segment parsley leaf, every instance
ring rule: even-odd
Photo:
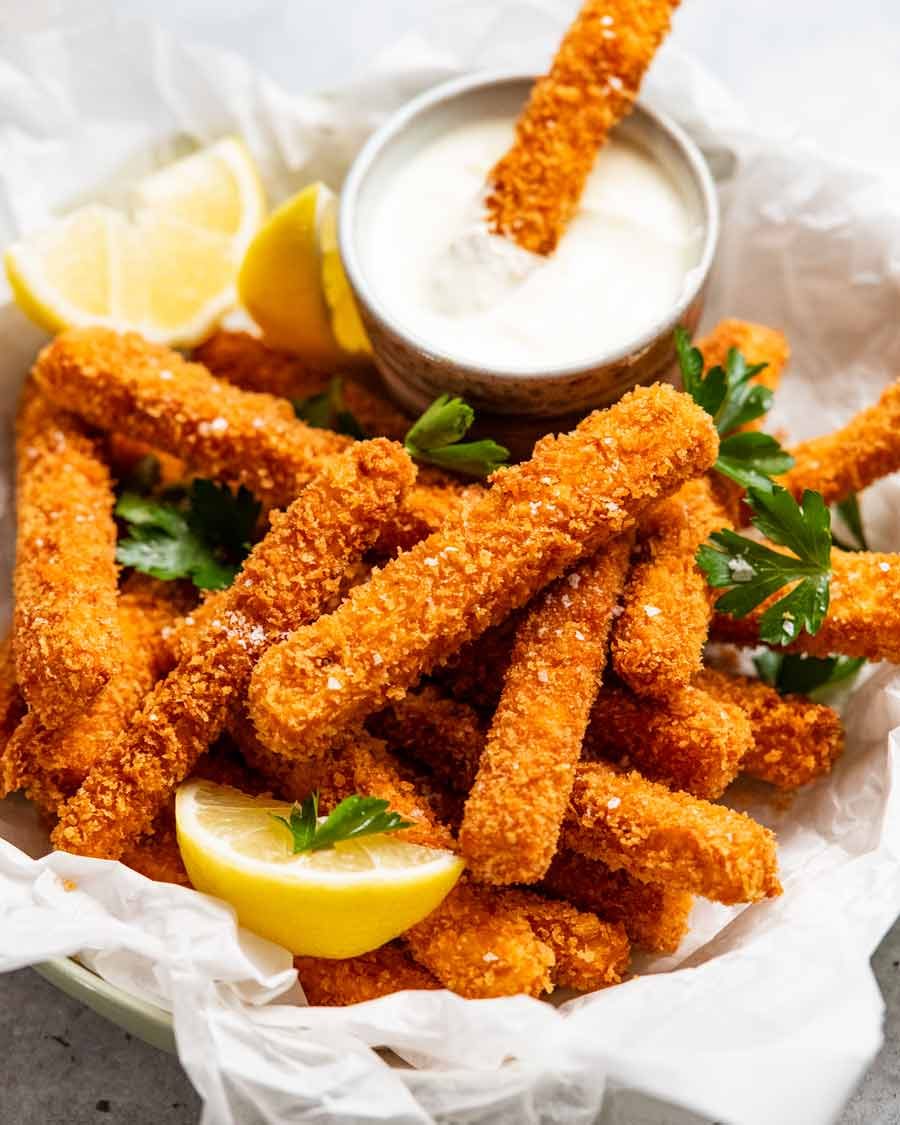
[[[836,513],[853,538],[854,542],[847,542],[833,534],[833,542],[843,550],[854,551],[866,551],[870,549],[864,532],[858,498],[856,493],[851,493],[847,498],[834,505]]]
[[[774,488],[771,477],[785,473],[793,464],[793,459],[771,435],[755,431],[747,431],[733,434],[721,440],[718,459],[715,464],[716,469],[744,487],[770,491]]]
[[[221,589],[230,585],[250,549],[250,541],[260,510],[260,505],[243,485],[235,494],[228,487],[199,477],[193,481],[186,495],[176,502],[164,501],[128,492],[121,494],[115,509],[116,515],[128,525],[127,535],[118,542],[116,561],[162,580],[189,578],[200,589]]]
[[[783,694],[803,694],[810,695],[854,678],[865,663],[865,659],[840,656],[818,658],[805,655],[766,651],[753,658],[760,678]]]
[[[404,443],[408,453],[415,459],[474,477],[485,477],[506,462],[509,456],[508,449],[489,439],[470,442],[461,441],[474,421],[474,410],[461,399],[444,394],[435,400],[407,432]]]
[[[330,382],[326,390],[293,403],[295,413],[298,418],[313,428],[330,429],[358,440],[364,440],[369,436],[353,413],[346,406],[343,393],[343,381],[341,377],[335,377]]]
[[[397,812],[388,812],[389,802],[383,799],[353,795],[340,802],[322,824],[318,824],[318,793],[313,793],[300,804],[294,803],[289,818],[270,814],[291,832],[293,854],[330,848],[343,841],[357,839],[363,836],[392,832],[412,826],[412,822],[404,821]]]
[[[729,350],[724,368],[718,365],[711,368],[704,374],[702,353],[691,345],[690,338],[684,328],[678,327],[674,333],[684,389],[713,419],[721,439],[719,455],[714,468],[746,488],[772,489],[771,477],[786,472],[795,462],[772,435],[755,432],[736,432],[747,423],[764,415],[771,406],[773,395],[768,388],[752,382],[753,377],[763,371],[767,364],[749,365],[740,352],[733,348]]]
[[[791,590],[762,613],[759,623],[760,640],[768,644],[788,645],[805,629],[811,636],[818,632],[829,604],[831,534],[829,512],[819,493],[805,491],[799,505],[786,489],[774,485],[771,491],[751,488],[747,494],[747,501],[754,513],[752,524],[774,543],[788,548],[793,554],[786,554],[727,529],[713,533],[697,553],[697,562],[712,587],[728,589],[716,602],[716,609],[739,618],[746,616],[772,595],[790,584]]]

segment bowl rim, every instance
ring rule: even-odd
[[[406,343],[430,363],[450,366],[458,375],[494,379],[500,382],[520,382],[523,378],[547,384],[564,382],[604,367],[622,363],[641,353],[656,341],[667,324],[677,324],[703,290],[711,271],[720,235],[720,205],[713,175],[698,145],[673,119],[637,100],[631,112],[642,116],[672,141],[694,177],[699,194],[704,227],[702,252],[697,264],[688,273],[689,282],[665,316],[636,337],[617,348],[564,365],[535,367],[495,366],[464,360],[433,346],[397,321],[385,308],[365,278],[355,236],[357,201],[369,172],[382,151],[418,117],[435,106],[479,89],[518,82],[535,82],[535,72],[516,69],[490,69],[462,75],[432,87],[414,97],[393,114],[369,137],[354,159],[341,188],[338,215],[338,244],[342,263],[355,297],[380,327]]]

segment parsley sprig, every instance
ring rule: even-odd
[[[318,793],[312,793],[301,804],[293,803],[289,818],[270,814],[291,833],[293,854],[333,848],[337,843],[375,834],[382,834],[412,827],[412,822],[406,821],[396,812],[388,812],[389,802],[380,798],[355,795],[346,798],[339,803],[322,824],[318,820]]]
[[[508,449],[489,439],[467,442],[461,440],[474,423],[474,410],[461,399],[444,394],[434,401],[406,433],[404,447],[414,460],[436,465],[451,471],[479,478],[487,476],[509,459]],[[297,417],[311,427],[330,429],[362,441],[369,436],[344,401],[342,379],[336,376],[323,392],[293,403]]]
[[[474,422],[474,410],[461,399],[444,394],[438,397],[407,432],[404,443],[407,450],[414,459],[432,464],[456,472],[475,477],[485,477],[508,460],[509,450],[490,439],[468,442],[461,441]]]
[[[719,455],[714,468],[747,489],[771,491],[774,486],[771,477],[780,475],[792,467],[794,460],[771,435],[755,431],[736,432],[747,423],[761,417],[770,409],[773,399],[771,390],[751,380],[768,366],[764,363],[749,365],[737,349],[729,349],[724,368],[718,365],[705,372],[702,353],[692,345],[688,333],[679,326],[675,332],[676,347],[685,391],[713,418],[720,437]]]
[[[762,613],[759,623],[759,637],[765,644],[788,645],[804,630],[813,635],[819,630],[829,605],[831,533],[829,512],[820,494],[806,490],[799,505],[786,489],[772,485],[771,491],[749,488],[746,499],[754,512],[752,524],[775,544],[788,548],[789,555],[727,529],[712,533],[710,541],[699,548],[696,561],[712,587],[728,589],[716,602],[717,610],[739,618],[746,616],[775,593],[787,586],[792,589]]]
[[[353,413],[347,407],[344,399],[342,378],[338,376],[332,379],[325,390],[301,400],[293,401],[294,410],[297,417],[313,428],[328,429],[344,434],[358,440],[364,440],[369,436]]]
[[[765,650],[753,659],[760,678],[783,694],[797,694],[816,695],[855,678],[865,663],[865,659],[836,656],[824,658]]]
[[[189,579],[200,589],[221,589],[230,585],[250,549],[252,536],[260,511],[260,505],[246,488],[242,487],[234,494],[229,487],[198,477],[186,492],[175,492],[170,499],[151,497],[128,491],[120,496],[114,513],[127,525],[127,535],[119,540],[116,556],[118,562],[162,580]]]

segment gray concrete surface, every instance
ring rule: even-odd
[[[0,1125],[195,1125],[199,1118],[200,1101],[175,1058],[147,1046],[63,994],[28,969],[0,977]],[[887,936],[873,958],[873,966],[887,1004],[884,1047],[839,1121],[839,1125],[896,1125],[900,1120],[900,921]]]

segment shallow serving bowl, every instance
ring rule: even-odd
[[[441,85],[412,100],[371,137],[356,159],[342,190],[339,223],[340,248],[345,268],[373,346],[375,361],[390,391],[406,408],[419,413],[441,392],[460,394],[477,408],[499,414],[534,416],[564,415],[615,400],[631,386],[651,382],[665,374],[675,359],[673,329],[680,323],[693,330],[699,320],[705,288],[715,252],[719,228],[718,200],[712,177],[700,150],[673,121],[640,105],[617,128],[618,135],[652,155],[666,171],[679,190],[700,232],[698,261],[687,277],[680,298],[663,319],[648,325],[645,332],[620,349],[601,351],[588,361],[538,372],[472,365],[434,348],[391,316],[368,281],[362,234],[373,220],[374,204],[389,190],[395,171],[432,138],[467,120],[493,114],[516,115],[528,97],[534,76],[504,72],[467,76]]]

